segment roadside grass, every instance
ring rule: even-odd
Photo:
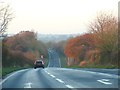
[[[2,77],[6,76],[8,74],[18,70],[30,68],[30,66],[27,66],[23,67],[6,67],[2,68],[2,71],[0,73],[2,73]]]
[[[47,67],[49,62],[48,58],[45,58],[44,62],[45,66],[46,67]]]

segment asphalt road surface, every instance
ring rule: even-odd
[[[34,69],[33,68],[17,71],[9,75],[1,82],[0,81],[0,85],[2,85],[2,88],[55,88],[67,88],[71,90],[72,89],[74,90],[74,88],[79,90],[83,90],[87,88],[89,88],[91,90],[98,90],[98,88],[106,88],[103,90],[110,90],[111,87],[112,89],[113,90],[118,90],[113,88],[118,88],[118,75],[106,73],[90,71],[89,70],[75,69],[60,68],[60,60],[58,54],[54,51],[49,51],[49,63],[48,67],[44,69],[40,68]],[[108,88],[110,89],[107,89]]]
[[[55,50],[51,49],[48,49],[49,58],[49,62],[48,67],[61,67],[60,59],[58,54]]]

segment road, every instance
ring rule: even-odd
[[[55,50],[51,49],[53,50],[49,49],[48,51],[49,57],[49,62],[48,67],[61,67],[60,59],[58,54]]]
[[[2,85],[3,90],[5,89],[3,88],[44,88],[48,89],[52,88],[56,89],[61,88],[65,88],[70,90],[74,88],[76,89],[74,90],[85,90],[83,89],[92,90],[102,90],[99,88],[104,88],[104,90],[118,90],[118,76],[114,74],[105,73],[89,71],[89,70],[75,69],[60,68],[60,62],[58,54],[54,51],[51,51],[50,49],[49,54],[49,63],[48,67],[44,69],[40,68],[36,69],[31,68],[22,70],[20,70],[9,75],[4,79],[3,80],[0,84],[1,85]]]

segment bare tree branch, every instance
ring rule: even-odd
[[[10,6],[9,5],[5,6],[0,5],[1,6],[0,11],[0,36],[3,36],[7,28],[9,23],[13,18],[12,16],[13,14],[10,9]]]

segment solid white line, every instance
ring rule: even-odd
[[[54,78],[56,77],[53,75],[49,75]]]
[[[102,81],[104,80],[98,80],[96,81],[100,82],[104,84],[107,84],[108,85],[113,83]]]
[[[56,80],[60,82],[60,83],[64,83],[65,82],[57,78]]]
[[[102,79],[102,81],[110,81],[107,79]]]
[[[4,79],[3,79],[1,83],[0,81],[0,85],[2,85],[2,83],[3,83],[9,79],[11,77],[18,73],[22,72],[26,70],[29,70],[27,69],[23,70],[17,71],[8,76]]]
[[[69,85],[64,85],[69,88],[75,88]]]

